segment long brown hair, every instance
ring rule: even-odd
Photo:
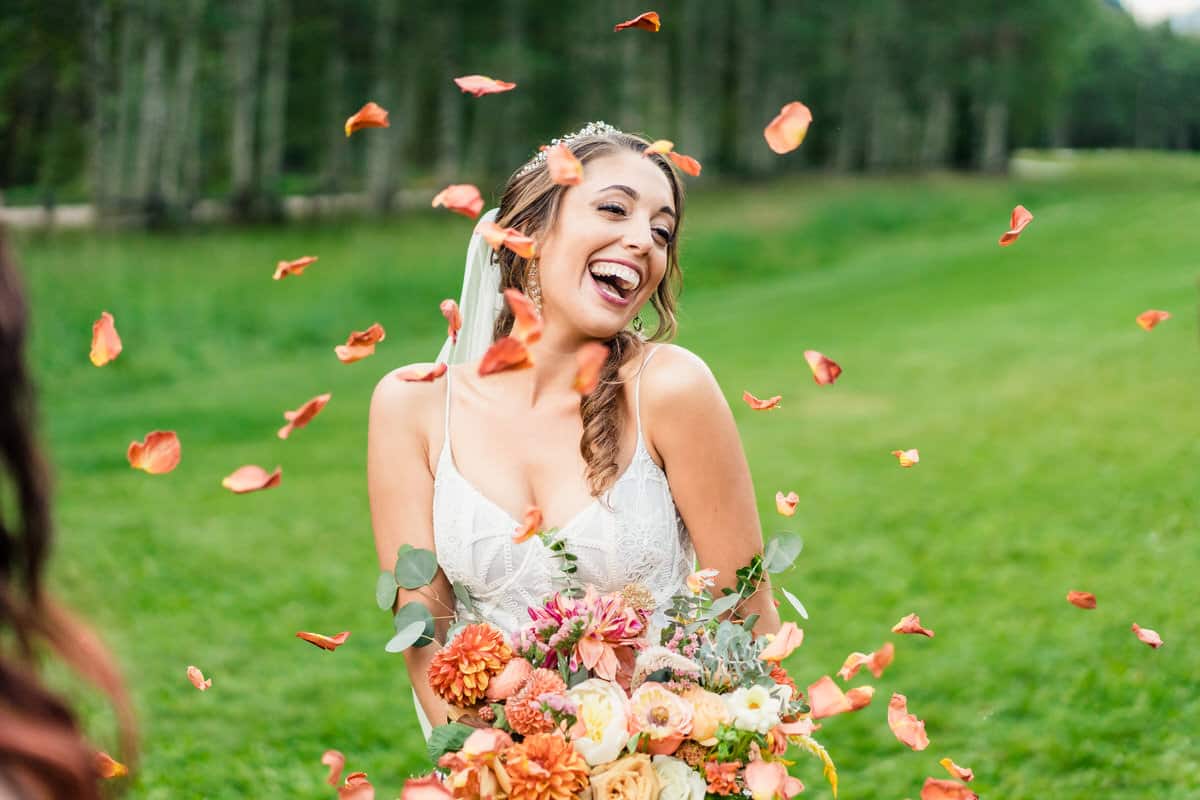
[[[44,686],[36,673],[40,647],[46,646],[86,679],[106,693],[114,704],[121,730],[123,760],[132,761],[135,736],[130,704],[121,679],[108,653],[92,632],[49,597],[42,580],[52,541],[49,474],[35,439],[35,398],[23,355],[27,326],[27,309],[14,264],[10,260],[2,228],[0,231],[0,481],[8,491],[0,490],[0,780],[14,781],[24,796],[100,799],[95,753],[84,738],[67,703]],[[13,508],[3,505],[11,496]]]
[[[667,247],[667,271],[650,300],[657,317],[655,330],[646,338],[625,329],[605,342],[611,351],[601,371],[598,389],[581,399],[582,434],[579,449],[587,465],[587,478],[592,495],[598,497],[612,485],[618,474],[617,458],[623,425],[619,371],[632,355],[641,352],[643,341],[664,341],[673,338],[677,327],[675,307],[682,279],[678,256],[678,244],[683,218],[684,190],[669,161],[661,155],[653,154],[649,158],[668,176],[677,217],[673,235]],[[503,191],[496,222],[502,227],[514,227],[535,239],[549,231],[555,223],[566,186],[553,183],[545,165],[525,171],[521,167],[509,178]],[[568,141],[569,150],[585,165],[592,160],[626,150],[641,154],[650,141],[636,134],[614,132],[608,134],[577,137]],[[502,247],[496,255],[501,273],[501,289],[514,288],[526,293],[528,283],[529,261]],[[494,340],[508,335],[515,319],[506,304],[497,319],[493,334]]]

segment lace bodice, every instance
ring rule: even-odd
[[[596,499],[559,529],[577,558],[578,578],[602,591],[617,591],[632,583],[640,583],[652,593],[660,613],[695,566],[692,542],[674,503],[665,473],[652,459],[644,443],[640,419],[640,375],[659,348],[648,352],[637,374],[634,391],[637,440],[632,461],[606,493],[607,507]],[[445,437],[435,474],[433,506],[434,541],[439,564],[450,580],[464,585],[479,613],[488,621],[510,634],[528,619],[526,610],[552,592],[556,566],[537,537],[517,545],[512,541],[519,522],[474,487],[458,471],[454,463],[450,433],[451,375],[447,372]]]

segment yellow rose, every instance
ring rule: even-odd
[[[652,765],[650,757],[644,754],[633,754],[593,769],[590,780],[592,800],[657,800],[660,790],[659,779]]]

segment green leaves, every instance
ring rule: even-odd
[[[791,567],[803,548],[803,542],[799,534],[788,532],[780,532],[768,542],[764,550],[763,563],[767,572],[773,574],[785,571]]]
[[[378,577],[375,591],[376,603],[381,610],[390,610],[395,602],[398,588],[398,584],[394,575],[392,572],[382,571]]]
[[[422,637],[425,631],[425,624],[419,619],[406,625],[399,630],[385,646],[385,651],[392,653],[402,652],[410,647]]]
[[[399,586],[410,590],[419,588],[429,584],[436,574],[438,567],[436,556],[432,551],[420,548],[414,548],[410,545],[404,544],[399,549],[394,574],[395,581]]]
[[[433,728],[427,743],[428,753],[435,765],[442,755],[448,752],[455,752],[460,750],[467,739],[475,729],[460,722],[451,722]]]
[[[394,619],[396,633],[385,647],[386,652],[399,653],[413,646],[422,647],[433,642],[434,630],[434,620],[432,615],[422,602],[411,602],[399,607]]]
[[[808,619],[808,614],[802,603],[789,591],[785,588],[780,587],[780,590],[792,606],[801,617],[806,620]]]

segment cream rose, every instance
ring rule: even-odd
[[[704,800],[707,786],[705,779],[685,762],[671,756],[657,755],[652,758],[652,765],[660,784],[659,800]]]
[[[655,800],[659,797],[660,785],[657,774],[651,763],[650,757],[644,754],[633,754],[608,764],[596,767],[591,773],[590,782],[592,793],[592,800]]]
[[[577,722],[570,732],[576,751],[592,766],[615,760],[629,741],[629,706],[627,697],[619,686],[603,679],[594,678],[583,681],[567,691],[567,695],[577,706]]]

